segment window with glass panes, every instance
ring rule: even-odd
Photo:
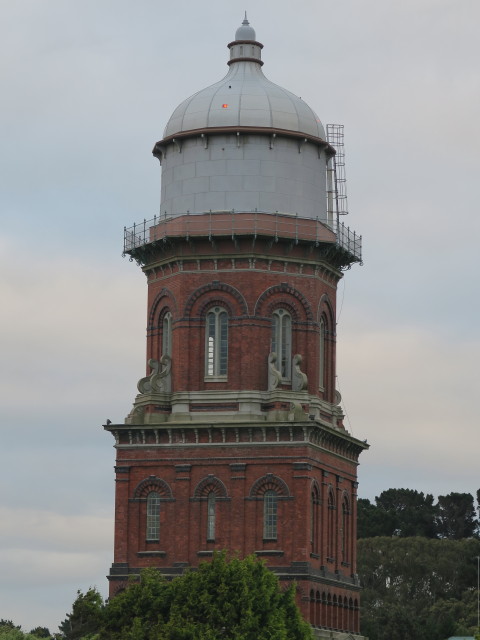
[[[292,322],[290,314],[285,309],[278,309],[273,313],[272,324],[272,351],[276,353],[277,357],[277,365],[281,374],[283,379],[287,380],[291,380],[291,363],[292,341]]]
[[[216,498],[215,494],[212,490],[208,495],[207,500],[207,540],[213,541],[215,538],[215,518],[216,514],[215,510],[216,506]]]
[[[215,307],[208,312],[206,318],[206,351],[205,374],[208,377],[226,377],[227,373],[228,355],[228,316],[226,310],[220,307]]]
[[[158,541],[160,536],[160,496],[157,492],[153,491],[147,495],[147,509],[146,532],[146,539],[152,541]]]
[[[264,494],[264,524],[263,539],[277,540],[277,509],[278,505],[276,492],[273,490],[267,490]]]
[[[162,327],[162,355],[167,355],[171,356],[172,342],[172,315],[170,312],[166,312],[163,318]]]

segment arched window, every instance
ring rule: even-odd
[[[215,541],[215,531],[216,509],[216,497],[214,491],[209,491],[207,498],[207,541]]]
[[[313,554],[318,554],[319,528],[319,498],[317,486],[313,486],[311,493],[311,549]]]
[[[164,314],[162,324],[162,355],[172,355],[172,315],[169,311]]]
[[[292,323],[290,314],[285,309],[278,309],[273,313],[272,326],[272,352],[276,352],[278,367],[283,379],[287,381],[291,380]]]
[[[277,493],[273,490],[267,490],[264,494],[264,529],[263,538],[266,540],[277,540],[277,510],[278,504]]]
[[[155,491],[150,491],[147,496],[146,540],[151,541],[159,541],[160,537],[160,495]]]
[[[329,560],[333,560],[335,555],[335,540],[336,536],[335,517],[335,502],[333,492],[331,489],[328,494],[328,504],[327,541],[327,554]]]
[[[215,307],[208,312],[206,318],[205,374],[206,377],[221,377],[226,378],[227,374],[228,356],[228,316],[226,310],[220,307]]]
[[[319,345],[319,388],[324,390],[325,382],[325,330],[326,330],[324,318],[320,319]]]
[[[348,500],[345,495],[342,505],[342,550],[343,562],[348,563],[350,560],[350,510]]]

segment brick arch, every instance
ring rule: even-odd
[[[319,302],[317,312],[317,318],[319,323],[322,317],[325,317],[327,325],[325,330],[332,332],[335,325],[335,317],[334,308],[328,295],[324,294],[321,298]]]
[[[218,478],[212,475],[209,475],[200,481],[196,486],[193,494],[194,498],[206,498],[212,490],[217,498],[221,497],[225,498],[228,497],[227,490],[223,482]]]
[[[155,476],[150,476],[138,484],[134,492],[134,498],[139,499],[146,498],[149,492],[155,491],[160,494],[160,499],[167,500],[173,500],[173,495],[170,486],[163,480]]]
[[[345,490],[342,494],[342,505],[346,504],[348,512],[349,514],[351,511],[351,501],[349,493]]]
[[[314,320],[310,303],[302,293],[292,286],[287,283],[280,283],[269,288],[260,295],[255,304],[254,313],[255,316],[263,316],[270,315],[274,305],[277,306],[280,304],[288,305],[293,311],[293,316],[295,320],[301,320],[300,316],[304,314],[309,322]],[[273,296],[275,299],[268,303]],[[299,312],[299,308],[302,310],[303,314]]]
[[[317,480],[313,479],[312,480],[310,490],[311,493],[315,491],[317,494],[319,498],[320,496],[320,488],[318,483]]]
[[[233,297],[237,304],[237,309],[231,311],[236,311],[235,315],[248,315],[248,306],[244,297],[237,288],[219,281],[214,281],[196,289],[188,298],[184,310],[184,317],[190,317],[193,308],[196,302],[203,296],[209,293],[217,293],[217,300],[219,294],[221,302],[218,303],[225,306],[225,296],[220,295],[223,293],[228,294]],[[212,299],[210,296],[209,303]]]
[[[328,506],[336,507],[336,503],[335,494],[334,490],[333,485],[329,484],[327,490],[327,500]]]
[[[215,307],[219,307],[224,308],[227,313],[229,317],[236,315],[230,301],[220,297],[211,298],[207,297],[201,307],[197,308],[197,312],[200,317],[204,317],[208,311]]]
[[[163,288],[156,296],[151,306],[148,319],[148,324],[150,328],[154,328],[155,324],[155,319],[158,310],[160,306],[168,300],[168,305],[162,305],[169,307],[170,311],[177,313],[177,307],[175,298],[171,291],[167,288]]]
[[[250,497],[254,497],[263,496],[266,491],[273,490],[283,497],[289,497],[290,495],[289,488],[283,479],[270,473],[256,480],[250,491]]]

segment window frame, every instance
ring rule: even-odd
[[[171,312],[168,309],[163,315],[161,322],[162,322],[162,351],[161,355],[165,355],[172,356],[172,319],[173,317]]]
[[[275,353],[277,357],[277,367],[281,374],[283,382],[291,382],[292,378],[292,353],[293,349],[292,340],[293,332],[292,330],[293,322],[291,314],[285,308],[277,308],[272,315],[272,324],[271,351]]]
[[[228,377],[228,325],[229,315],[227,310],[222,305],[216,305],[209,309],[205,317],[205,364],[204,379],[209,382],[214,381],[225,381]]]
[[[207,495],[207,507],[206,511],[207,521],[207,525],[206,538],[207,542],[215,542],[216,513],[216,493],[211,489]]]
[[[319,336],[319,378],[318,385],[319,389],[323,391],[325,390],[326,374],[325,367],[326,369],[326,324],[325,319],[323,316],[320,321]]]
[[[278,495],[276,491],[272,489],[267,489],[263,495],[263,541],[276,541],[278,538]]]
[[[161,497],[158,491],[151,491],[147,494],[146,501],[146,524],[145,533],[147,542],[160,542],[160,509]]]

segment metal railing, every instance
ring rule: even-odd
[[[214,237],[229,236],[233,238],[241,236],[274,236],[276,241],[280,238],[294,240],[297,244],[299,240],[336,245],[351,255],[354,262],[361,262],[362,246],[362,238],[343,223],[334,220],[328,221],[318,218],[309,218],[275,212],[260,211],[244,212],[237,212],[233,211],[215,211],[196,213],[189,212],[155,216],[151,219],[124,228],[124,254],[130,254],[147,245],[175,237],[185,238],[207,236],[210,240]]]

